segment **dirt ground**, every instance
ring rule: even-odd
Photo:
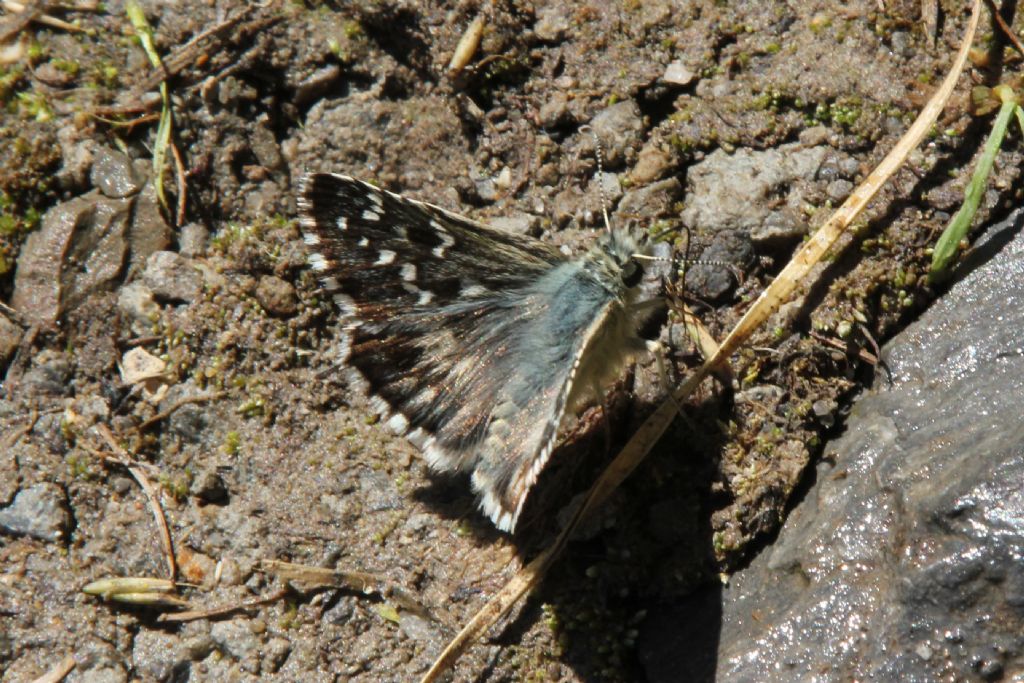
[[[689,225],[693,251],[737,266],[694,266],[686,290],[712,335],[721,338],[804,238],[893,145],[946,71],[966,23],[966,7],[943,1],[933,22],[918,2],[854,3],[586,2],[140,2],[165,65],[172,122],[161,203],[153,169],[161,110],[160,81],[121,2],[115,0],[86,11],[35,3],[35,22],[3,15],[9,47],[0,58],[0,296],[0,360],[6,379],[0,409],[0,681],[31,681],[70,655],[77,663],[67,680],[415,680],[474,611],[557,533],[565,506],[582,492],[662,396],[653,361],[644,361],[612,390],[608,421],[594,407],[567,434],[531,496],[515,536],[502,534],[477,512],[466,478],[431,473],[413,446],[388,434],[335,367],[337,315],[310,273],[296,223],[295,186],[305,171],[338,171],[570,249],[588,245],[600,214],[590,125],[604,147],[614,218],[660,229]],[[733,362],[737,391],[708,382],[648,459],[604,507],[534,595],[457,664],[455,680],[644,681],[645,607],[724,577],[771,541],[827,437],[870,372],[876,348],[937,296],[924,279],[929,247],[957,207],[990,119],[968,106],[972,84],[994,85],[1005,71],[1002,47],[986,23],[975,64],[930,139],[880,197],[841,255],[822,267],[822,283],[789,306]],[[81,591],[94,579],[125,576],[167,577],[166,561],[148,500],[124,460],[150,480],[166,515],[183,585],[177,594],[196,610],[276,596],[265,604],[183,624],[159,620],[175,608],[104,601]],[[1003,152],[980,216],[999,216],[1020,199],[1019,153]],[[368,589],[287,582],[274,561],[371,574]],[[648,334],[669,343],[677,378],[701,360],[677,327],[661,319]],[[477,16],[486,21],[479,47],[458,74],[448,68],[460,38]],[[41,24],[42,13],[72,25]]]

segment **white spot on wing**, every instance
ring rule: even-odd
[[[418,305],[426,305],[432,302],[434,295],[431,291],[425,290],[421,290],[420,295],[418,301]]]
[[[362,220],[375,222],[380,219],[380,214],[375,211],[371,209],[367,209],[363,211],[362,216]]]
[[[380,250],[378,259],[373,265],[389,265],[394,262],[397,255],[395,251],[389,250]]]
[[[491,293],[489,289],[479,284],[474,284],[464,288],[460,292],[463,296],[470,297],[480,297]]]
[[[308,261],[309,265],[315,270],[322,271],[328,269],[328,262],[322,254],[317,253],[309,254]]]
[[[415,265],[411,263],[407,263],[402,266],[401,273],[402,279],[408,282],[415,282],[417,278],[417,270]]]
[[[407,430],[409,426],[409,421],[405,416],[399,413],[395,413],[387,420],[387,425],[391,430],[397,434],[404,434]]]
[[[337,228],[341,231],[346,231],[348,227],[347,221],[347,217],[342,216],[337,219]]]
[[[305,244],[311,246],[315,246],[319,244],[320,240],[319,236],[315,233],[311,232],[305,232],[303,235],[303,240]]]
[[[366,248],[365,247],[369,246],[369,240],[367,237],[363,237],[357,242],[357,246]]]

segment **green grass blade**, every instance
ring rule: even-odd
[[[164,209],[168,208],[163,181],[164,169],[172,131],[172,119],[170,101],[166,81],[161,81],[160,88],[162,107],[153,152],[154,186],[159,200]],[[162,62],[153,40],[153,32],[141,7],[136,0],[127,0],[125,9],[131,23],[153,67],[157,69],[163,69]]]
[[[980,204],[997,153],[1005,136],[1012,114],[1020,107],[1011,99],[1005,99],[1002,104],[980,159],[966,191],[963,204],[948,225],[935,245],[929,277],[932,282],[939,281],[948,276],[948,269],[957,252],[960,241],[965,237]]]

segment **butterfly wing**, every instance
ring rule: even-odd
[[[344,312],[342,356],[391,426],[422,448],[429,462],[437,469],[470,471],[484,511],[501,529],[512,530],[527,494],[553,448],[584,349],[609,313],[612,295],[587,274],[581,262],[566,260],[557,250],[537,240],[492,229],[433,206],[410,200],[344,176],[317,174],[306,178],[299,199],[304,235],[312,251],[310,261]]]

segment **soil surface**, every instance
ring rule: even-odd
[[[722,338],[801,242],[893,146],[945,73],[966,25],[966,8],[944,1],[931,18],[914,2],[624,2],[179,2],[140,1],[164,70],[154,69],[122,2],[113,0],[90,11],[30,2],[31,16],[4,14],[0,98],[0,364],[0,681],[31,681],[71,655],[77,664],[67,680],[414,680],[477,609],[558,532],[566,511],[664,394],[654,360],[644,359],[570,427],[532,494],[514,536],[500,533],[478,511],[466,477],[433,474],[413,446],[389,433],[336,367],[338,314],[309,270],[296,219],[296,185],[306,171],[336,171],[571,250],[585,249],[600,228],[600,182],[619,225],[631,221],[707,262],[688,269],[684,294],[715,338]],[[877,345],[907,325],[938,293],[927,285],[928,250],[958,204],[992,117],[969,106],[972,85],[995,85],[1006,71],[1002,44],[985,27],[976,59],[934,132],[806,292],[733,359],[735,389],[709,381],[644,463],[605,505],[536,593],[456,665],[455,680],[643,681],[638,642],[649,608],[725,577],[771,541],[852,396],[870,376]],[[91,581],[113,577],[168,577],[167,563],[147,495],[134,472],[150,483],[166,516],[183,586],[176,593],[194,610],[275,599],[222,615],[178,623],[160,620],[176,607],[107,601],[81,591]],[[1020,199],[1019,153],[1001,152],[978,221],[1003,215]],[[673,380],[702,358],[678,324],[663,316],[644,333],[668,345]],[[483,34],[463,69],[449,67],[460,38],[479,16]],[[298,580],[273,561],[335,570],[326,578]],[[163,73],[171,118],[169,147],[160,143]],[[604,151],[604,175],[597,176],[594,135]],[[165,156],[159,184],[152,158]],[[71,24],[45,25],[43,13]]]

